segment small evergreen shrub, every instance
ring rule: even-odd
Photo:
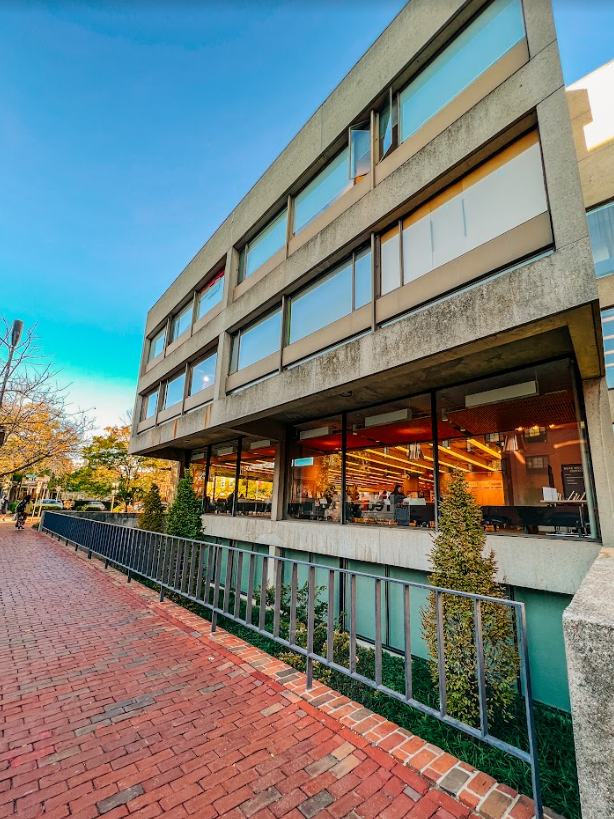
[[[482,511],[469,490],[463,474],[457,471],[453,476],[440,506],[439,528],[431,555],[433,570],[429,577],[430,585],[505,599],[505,588],[496,581],[497,564],[493,552],[483,556],[486,536],[482,523]],[[479,726],[479,698],[473,600],[444,594],[442,600],[447,706],[450,715],[472,726]],[[481,603],[488,715],[491,720],[496,715],[505,721],[511,720],[517,689],[519,660],[514,638],[513,610],[495,603]],[[430,666],[434,685],[438,685],[436,594],[431,592],[422,613],[422,630],[431,660]]]
[[[188,539],[199,540],[204,540],[204,533],[201,516],[202,512],[201,504],[194,493],[192,481],[192,475],[190,470],[186,470],[185,476],[178,483],[176,497],[168,512],[166,530],[168,534]]]
[[[154,482],[145,495],[143,502],[143,511],[138,517],[138,527],[143,530],[154,532],[163,532],[165,527],[164,507],[163,507],[158,487]]]

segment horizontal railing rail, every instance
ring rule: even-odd
[[[315,662],[354,679],[530,765],[536,816],[543,817],[531,683],[525,608],[521,602],[441,588],[393,577],[387,577],[242,549],[205,540],[195,541],[46,510],[41,523],[41,530],[103,559],[127,571],[128,583],[135,574],[160,586],[160,601],[168,591],[205,607],[211,614],[211,629],[215,631],[218,616],[223,616],[282,645],[305,659],[307,689],[312,687]],[[484,641],[483,614],[501,606],[509,615],[518,654],[518,695],[522,700],[526,730],[526,749],[495,736],[489,727],[487,651]],[[466,600],[472,621],[479,727],[449,714],[446,672],[445,600]],[[434,603],[438,692],[438,706],[417,700],[413,690],[412,619],[412,593],[428,594]],[[382,591],[397,600],[402,619],[402,635],[396,648],[385,645],[382,626]],[[384,682],[384,656],[392,656],[392,649],[403,661],[404,691],[396,690]],[[358,584],[367,583],[373,594],[370,625],[359,635]],[[373,636],[369,641],[373,654],[372,677],[360,668],[364,634],[370,630]],[[340,631],[347,636],[347,657],[335,657],[335,635]]]

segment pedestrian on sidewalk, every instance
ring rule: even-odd
[[[0,513],[3,521],[6,519],[6,515],[8,511],[9,503],[8,498],[5,494],[0,501]]]
[[[27,519],[27,517],[32,515],[34,506],[31,499],[31,495],[27,494],[23,500],[18,505],[16,510],[17,514],[17,519],[16,528],[23,528]]]

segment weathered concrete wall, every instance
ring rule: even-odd
[[[614,766],[611,759],[614,746],[614,676],[613,672],[614,638],[614,549],[603,549],[586,576],[579,591],[565,613],[563,619],[577,762],[583,819],[603,819],[614,816]]]
[[[85,518],[100,522],[124,526],[131,528],[136,528],[138,523],[138,515],[135,513],[126,513],[95,511],[79,511],[65,510],[62,514],[68,514],[72,516]]]
[[[203,515],[205,535],[267,545],[273,548],[284,548],[430,572],[429,555],[433,545],[432,532],[422,529],[367,526],[285,520],[277,521],[253,517],[234,517],[219,515]],[[499,568],[498,579],[511,585],[564,594],[575,594],[599,551],[600,544],[557,538],[540,538],[518,535],[492,535],[487,537],[487,549],[495,552]]]

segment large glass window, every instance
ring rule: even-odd
[[[217,445],[211,446],[209,465],[204,503],[204,512],[232,515],[236,501],[236,483],[237,441]]]
[[[184,371],[166,384],[164,405],[164,409],[167,409],[183,400],[185,383],[185,372]]]
[[[214,444],[202,451],[193,453],[191,460],[195,471],[199,468],[203,499],[203,508],[205,512],[219,514],[270,517],[276,456],[275,445],[271,440],[251,441],[243,438],[239,443],[237,439],[220,444]],[[239,478],[237,486],[237,461],[239,461]]]
[[[536,134],[529,134],[403,220],[401,249],[398,225],[381,237],[381,291],[382,295],[403,284],[407,284],[547,211],[547,203],[540,149]]]
[[[346,520],[356,523],[386,525],[432,527],[435,519],[434,493],[435,489],[430,395],[424,395],[350,413],[347,417],[346,478]]]
[[[347,147],[333,160],[299,193],[294,202],[294,233],[297,234],[344,193],[352,184],[349,171],[349,150]]]
[[[291,430],[288,517],[370,525],[432,528],[435,524],[436,498],[445,494],[453,473],[462,472],[482,511],[486,531],[567,537],[597,537],[597,525],[587,440],[575,398],[573,363],[565,359],[413,397],[298,425]],[[433,399],[438,409],[434,425],[431,410]]]
[[[215,373],[217,361],[217,353],[215,352],[202,360],[194,364],[191,369],[189,395],[193,395],[210,387],[214,384],[215,378]]]
[[[147,420],[155,415],[157,408],[159,392],[159,388],[157,388],[144,397],[142,401],[141,418],[142,421]]]
[[[600,277],[614,273],[614,201],[606,205],[599,207],[587,213],[587,217],[596,275]]]
[[[222,270],[203,288],[198,297],[198,309],[197,318],[200,319],[222,300],[224,284],[224,271]]]
[[[269,441],[243,442],[241,454],[239,485],[236,514],[241,515],[263,517],[270,517],[273,488],[273,482],[275,463],[275,446]]]
[[[164,350],[166,335],[166,327],[160,331],[151,339],[150,344],[148,360],[150,361],[160,355]]]
[[[243,369],[279,350],[281,341],[281,330],[282,312],[280,307],[271,313],[242,329],[235,336],[233,342],[233,350],[231,372]]]
[[[241,253],[239,272],[239,281],[243,281],[251,275],[286,244],[287,224],[287,209],[285,209],[249,242],[244,247]]]
[[[607,384],[609,388],[614,388],[614,308],[610,308],[602,311],[602,325],[605,359]]]
[[[459,35],[399,96],[400,141],[404,141],[418,130],[518,43],[525,37],[521,0],[496,0]]]
[[[358,252],[329,273],[291,298],[290,310],[289,343],[299,340],[310,334],[323,328],[371,301],[371,254],[369,247]]]
[[[293,427],[292,433],[290,472],[290,496],[288,510],[289,517],[301,519],[340,522],[342,509],[341,483],[342,422],[340,415]]]
[[[441,490],[443,494],[453,470],[461,470],[483,511],[484,523],[489,530],[568,536],[597,536],[589,479],[587,447],[574,399],[573,376],[570,361],[558,361],[442,390],[438,394],[438,443]]]
[[[193,307],[191,302],[172,319],[171,328],[170,341],[171,343],[176,340],[185,332],[190,328],[192,319],[192,313]]]

